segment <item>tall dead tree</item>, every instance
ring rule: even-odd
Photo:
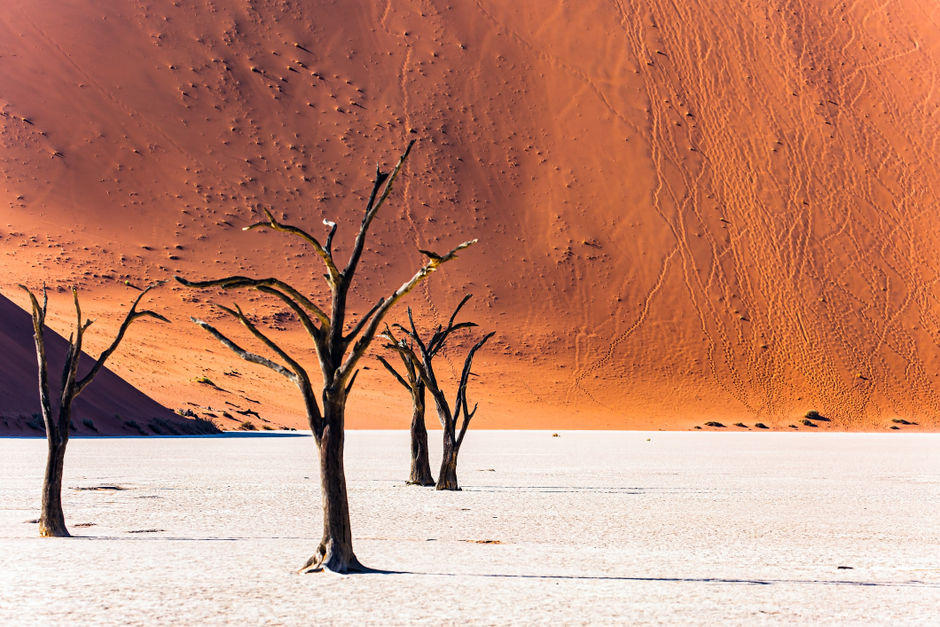
[[[425,422],[426,398],[426,386],[413,362],[402,355],[404,377],[382,356],[377,357],[383,365],[409,393],[411,397],[413,410],[410,429],[411,443],[411,466],[408,484],[423,486],[434,486],[435,482],[430,469],[428,450],[428,436]]]
[[[324,569],[342,573],[366,571],[356,557],[353,549],[343,460],[345,406],[357,372],[356,366],[370,344],[389,309],[442,264],[456,257],[459,251],[473,244],[476,240],[464,242],[446,254],[425,253],[430,259],[413,276],[387,297],[381,299],[357,322],[347,327],[347,297],[363,251],[369,228],[388,195],[413,146],[412,140],[390,173],[377,170],[361,224],[346,265],[342,269],[337,265],[331,248],[336,229],[336,223],[324,221],[329,230],[324,243],[299,227],[279,223],[269,210],[265,210],[267,220],[248,226],[245,230],[267,228],[297,236],[309,244],[325,266],[325,279],[331,295],[330,308],[321,308],[295,288],[276,278],[257,279],[240,276],[204,281],[191,281],[176,277],[184,285],[196,288],[219,287],[225,289],[250,288],[280,299],[296,314],[315,347],[322,375],[321,408],[306,369],[252,323],[238,306],[219,308],[233,317],[280,359],[281,363],[243,349],[207,322],[194,319],[196,323],[243,359],[269,368],[296,384],[303,397],[307,416],[320,456],[321,497],[323,512],[323,535],[315,553],[301,570],[308,572]]]
[[[44,333],[48,301],[45,285],[42,291],[42,305],[27,287],[19,285],[29,296],[31,303],[35,345],[39,370],[39,389],[41,409],[47,438],[48,452],[42,490],[41,513],[39,521],[40,535],[46,537],[70,537],[65,523],[61,500],[61,487],[66,447],[68,442],[73,401],[94,379],[117,348],[131,323],[140,317],[151,317],[168,323],[166,317],[149,310],[137,311],[137,307],[143,296],[162,282],[150,285],[137,296],[119,328],[117,335],[109,347],[102,352],[88,373],[79,378],[78,373],[84,335],[94,320],[83,320],[76,287],[72,289],[76,318],[75,329],[69,337],[69,344],[63,368],[59,394],[54,400],[50,391]]]
[[[475,354],[495,333],[488,333],[474,345],[467,354],[458,384],[454,404],[450,405],[434,371],[433,359],[443,348],[453,332],[464,328],[475,327],[475,323],[468,322],[453,324],[457,314],[470,297],[469,293],[460,302],[451,316],[446,327],[438,326],[428,342],[423,341],[413,319],[412,310],[408,309],[410,328],[395,324],[396,328],[402,331],[410,340],[399,339],[387,328],[384,335],[389,342],[385,347],[395,351],[418,372],[422,380],[434,399],[436,408],[443,430],[443,455],[436,490],[460,490],[456,473],[457,457],[470,422],[477,410],[477,404],[469,410],[466,390],[471,372],[472,361]]]

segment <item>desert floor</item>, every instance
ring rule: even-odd
[[[73,539],[35,538],[45,443],[37,439],[0,439],[0,624],[186,624],[623,623],[930,623],[940,605],[940,454],[940,435],[920,434],[571,432],[470,431],[458,468],[464,491],[451,494],[403,485],[408,467],[408,433],[397,431],[351,431],[347,441],[347,472],[357,554],[365,564],[395,573],[348,576],[294,573],[315,548],[319,530],[318,483],[313,440],[308,437],[78,439],[70,443],[63,500]]]

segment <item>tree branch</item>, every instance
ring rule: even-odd
[[[185,286],[193,288],[201,288],[220,287],[224,289],[231,289],[245,287],[261,291],[262,287],[272,288],[282,293],[269,292],[275,294],[296,311],[295,304],[299,303],[314,315],[321,322],[322,326],[318,333],[329,328],[330,321],[328,316],[310,300],[290,285],[276,278],[254,279],[248,277],[235,275],[214,280],[200,281],[191,281],[179,276],[174,276],[175,280]],[[294,300],[294,304],[290,303],[287,296]]]
[[[302,325],[315,344],[319,344],[322,337],[319,328],[315,326],[313,322],[304,310],[298,304],[285,294],[273,288],[267,287],[258,287],[257,290],[269,294],[275,295],[288,305],[297,315]]]
[[[462,243],[445,255],[438,258],[429,260],[414,276],[399,287],[375,312],[359,338],[355,343],[350,354],[340,368],[339,376],[344,379],[348,376],[352,369],[362,356],[375,335],[379,325],[390,308],[428,276],[444,263],[456,257],[458,252],[478,242],[474,239]]]
[[[84,332],[93,323],[90,319],[83,324],[77,289],[73,285],[71,289],[76,315],[76,330],[69,339],[69,345],[64,363],[60,395],[60,406],[64,406],[71,401],[74,395],[73,387],[77,376],[77,371],[82,350]]]
[[[298,380],[309,381],[309,378],[304,368],[285,351],[247,319],[238,305],[236,304],[234,310],[222,305],[217,305],[218,308],[233,316],[257,338],[287,363],[290,368],[296,375]]]
[[[456,441],[459,448],[465,435],[471,419],[476,412],[476,404],[472,412],[467,412],[466,388],[468,384],[471,371],[472,362],[474,355],[496,332],[490,332],[472,347],[467,356],[461,376],[455,406],[455,420],[462,408],[464,416],[459,435]]]
[[[337,229],[337,223],[324,219],[322,223],[330,228],[324,247],[326,251],[330,254],[332,259],[332,242]]]
[[[328,282],[334,284],[338,281],[340,274],[335,264],[331,253],[328,247],[324,247],[317,239],[302,229],[292,225],[286,225],[279,223],[268,209],[263,209],[268,218],[268,222],[259,222],[242,228],[246,231],[258,228],[267,227],[277,231],[285,232],[293,234],[303,239],[312,245],[316,253],[322,259],[328,270]],[[336,227],[333,225],[327,241],[331,244],[334,231]]]
[[[466,294],[456,307],[451,315],[446,328],[437,327],[439,328],[432,337],[428,344],[428,350],[432,356],[442,349],[449,335],[454,332],[466,328],[471,328],[477,326],[476,323],[470,322],[460,323],[454,326],[454,321],[457,315],[465,303],[471,298],[472,294]]]
[[[77,396],[86,388],[102,369],[106,361],[117,348],[131,323],[135,320],[142,317],[151,317],[164,322],[170,322],[167,318],[155,312],[148,310],[137,312],[136,308],[143,297],[151,290],[161,285],[166,281],[157,281],[141,291],[133,303],[120,327],[118,332],[112,344],[104,351],[100,355],[89,373],[76,382],[73,396]],[[77,292],[75,298],[77,305]]]
[[[296,384],[299,382],[296,374],[287,368],[262,356],[250,352],[243,349],[208,323],[202,320],[194,318],[189,318],[196,324],[203,328],[210,334],[231,350],[242,359],[249,362],[264,366],[280,374]]]
[[[377,358],[382,364],[396,379],[399,383],[409,391],[413,391],[413,388],[389,363],[384,357],[378,356]]]
[[[351,278],[354,274],[363,250],[368,229],[379,209],[383,205],[391,190],[392,186],[415,143],[415,140],[411,140],[390,174],[385,174],[377,167],[376,176],[360,229],[355,240],[352,252],[343,274],[347,279]],[[380,194],[379,189],[384,182],[384,187]]]
[[[19,287],[28,293],[31,302],[34,333],[34,340],[37,357],[39,373],[39,388],[42,414],[45,421],[51,419],[51,404],[49,395],[47,362],[46,357],[44,337],[45,321],[48,302],[47,291],[44,283],[42,291],[43,302],[41,306],[34,294],[24,285],[20,284]],[[51,437],[57,430],[46,421],[47,435]]]
[[[384,298],[380,298],[380,300],[355,324],[353,328],[342,340],[347,343],[356,337],[361,331],[372,315],[381,307],[384,302]]]
[[[356,369],[345,388],[345,394],[348,396],[354,384],[360,370]]]

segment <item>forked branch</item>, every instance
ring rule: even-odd
[[[490,332],[474,345],[467,355],[458,388],[457,396],[455,402],[455,424],[461,411],[463,412],[463,419],[459,434],[455,440],[459,448],[465,435],[471,419],[476,412],[476,404],[471,412],[468,409],[466,390],[471,372],[472,361],[475,354],[496,332]]]
[[[242,229],[246,231],[266,227],[274,230],[293,234],[308,242],[326,266],[328,273],[328,282],[332,285],[337,283],[340,277],[340,273],[334,262],[329,246],[324,246],[320,244],[319,240],[299,227],[279,223],[268,209],[263,209],[269,220],[252,224]],[[327,242],[330,246],[336,227],[333,223]]]
[[[204,288],[219,287],[223,289],[250,288],[276,295],[297,313],[308,332],[315,338],[325,332],[330,327],[330,321],[326,313],[300,292],[285,282],[275,278],[255,279],[248,277],[235,275],[214,280],[200,281],[191,281],[179,276],[174,276],[175,280],[185,286],[193,288]],[[321,322],[321,327],[314,332],[312,322],[302,311],[298,311],[301,305]]]
[[[166,281],[159,281],[149,285],[138,295],[124,319],[112,344],[100,354],[91,370],[75,384],[75,396],[81,393],[93,380],[104,366],[106,361],[118,347],[131,323],[138,318],[149,317],[165,322],[170,322],[167,318],[151,310],[137,311],[137,307],[143,297],[151,290],[158,286],[163,285]],[[90,323],[89,321],[86,325],[80,326],[79,338]],[[76,306],[78,308],[77,292],[73,289]],[[76,362],[80,351],[76,351]]]
[[[387,198],[397,177],[415,144],[415,140],[411,140],[391,172],[385,174],[377,167],[373,186],[361,225],[355,240],[349,260],[343,272],[343,276],[348,280],[353,276],[362,253],[368,229],[376,214]]]
[[[296,384],[298,381],[297,375],[288,368],[262,356],[248,351],[242,348],[207,322],[196,318],[189,318],[196,324],[203,328],[211,335],[241,358],[246,361],[264,366],[280,374]]]
[[[375,336],[378,328],[390,308],[400,300],[433,272],[442,264],[457,257],[458,252],[476,243],[476,239],[463,242],[445,255],[431,259],[410,279],[404,283],[389,297],[378,306],[365,326],[360,337],[355,343],[349,355],[340,368],[339,376],[342,380],[346,379],[364,353]]]

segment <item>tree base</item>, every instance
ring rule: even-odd
[[[39,533],[40,537],[71,537],[65,523],[64,516],[60,508],[59,511],[55,511],[44,513],[40,516],[39,523]]]
[[[431,478],[417,480],[413,479],[406,482],[406,485],[411,485],[424,487],[428,487],[435,486],[436,482]]]
[[[449,478],[441,477],[441,479],[436,483],[435,488],[437,490],[462,491],[458,483],[456,477]]]
[[[316,553],[296,572],[305,574],[328,571],[339,574],[361,573],[372,572],[372,570],[362,565],[351,551],[347,552],[342,555],[336,552],[328,552],[322,543],[318,548]]]
[[[40,537],[71,537],[71,535],[68,531],[64,526],[60,528],[48,527],[40,524],[40,529],[39,533]]]

